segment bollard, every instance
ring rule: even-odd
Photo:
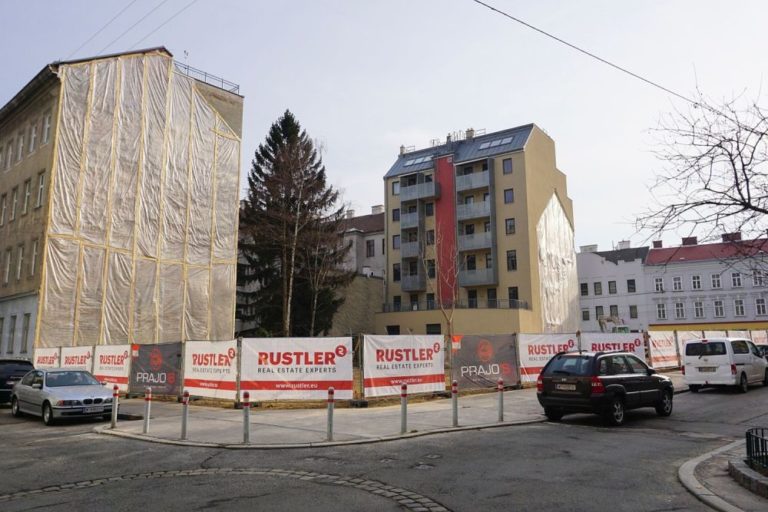
[[[247,390],[243,394],[243,444],[250,444],[250,394]]]
[[[458,384],[455,379],[452,383],[452,398],[453,422],[453,427],[458,427]]]
[[[187,429],[189,409],[189,392],[184,390],[182,401],[183,409],[182,413],[181,436],[182,441],[187,439]]]
[[[401,387],[401,434],[405,434],[407,430],[407,384],[402,384]]]
[[[333,441],[333,423],[334,401],[334,387],[330,387],[328,390],[327,409],[327,441]]]
[[[503,423],[504,419],[504,389],[503,380],[499,379],[497,383],[498,399],[498,421]]]
[[[149,432],[150,418],[151,405],[152,397],[152,391],[151,386],[146,388],[145,397],[144,423],[143,426],[143,433],[146,434]]]
[[[111,429],[115,429],[117,424],[118,407],[119,395],[119,389],[117,385],[113,385],[113,390],[112,411],[111,418]]]

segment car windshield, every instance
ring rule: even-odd
[[[561,354],[553,358],[547,366],[543,375],[561,374],[562,375],[577,375],[584,376],[589,374],[592,358],[585,355],[577,355]]]
[[[697,342],[695,343],[688,343],[685,348],[687,356],[703,356],[726,355],[725,342]]]
[[[46,386],[51,387],[81,386],[84,385],[101,385],[92,375],[84,371],[66,371],[64,372],[51,372],[46,375]]]
[[[0,362],[0,373],[12,373],[25,372],[29,371],[33,369],[33,365],[31,363],[21,362]]]

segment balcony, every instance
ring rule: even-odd
[[[437,198],[439,197],[439,187],[437,183],[433,182],[426,182],[408,186],[402,186],[400,190],[400,201],[403,202],[420,199]]]
[[[426,281],[424,273],[421,272],[416,274],[403,274],[401,277],[401,282],[400,282],[402,291],[407,292],[422,291],[426,289]]]
[[[491,206],[489,201],[482,201],[482,202],[466,204],[461,204],[457,205],[457,220],[461,221],[486,217],[489,217],[491,212]]]
[[[460,192],[462,191],[485,188],[489,187],[490,182],[489,173],[488,171],[482,171],[484,172],[474,173],[466,175],[457,176],[456,181],[456,190]]]
[[[447,303],[443,305],[447,309],[520,309],[531,310],[527,302],[518,300],[494,299],[489,300],[481,299],[472,300],[468,299],[454,302],[453,304]],[[441,304],[435,301],[422,301],[411,303],[385,303],[382,307],[382,312],[430,311],[440,309]]]
[[[400,216],[400,223],[401,229],[405,229],[414,228],[418,227],[419,223],[419,214],[415,212],[413,213],[402,213]]]
[[[460,235],[458,238],[458,247],[459,251],[468,251],[484,249],[489,249],[492,245],[492,232],[483,232],[469,235]]]
[[[412,242],[405,242],[401,243],[401,258],[413,258],[418,257],[419,253],[419,242],[416,241]]]
[[[459,272],[459,286],[464,287],[471,287],[491,285],[497,285],[497,279],[493,268],[487,269],[463,270]]]

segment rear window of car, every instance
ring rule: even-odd
[[[591,371],[592,359],[590,356],[580,355],[572,355],[563,354],[554,357],[547,366],[543,373],[545,375],[559,374],[562,375],[575,375],[584,376],[589,375]]]
[[[711,342],[703,343],[697,342],[695,343],[688,343],[685,348],[686,356],[701,356],[726,355],[725,342]]]
[[[0,372],[5,374],[10,373],[26,372],[33,369],[33,365],[31,363],[22,361],[0,361]]]

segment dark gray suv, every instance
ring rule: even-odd
[[[10,401],[12,388],[25,374],[34,369],[33,365],[30,361],[21,359],[0,359],[0,403],[6,403]]]

